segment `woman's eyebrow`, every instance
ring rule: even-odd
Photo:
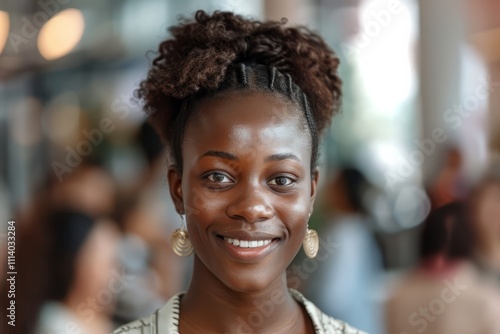
[[[277,154],[274,154],[265,158],[264,162],[276,161],[280,161],[290,159],[295,160],[299,162],[301,162],[300,158],[295,155],[296,154],[290,153],[281,153]]]
[[[229,160],[239,160],[239,158],[232,154],[227,152],[222,151],[210,150],[209,150],[199,157],[198,160],[204,157],[217,157]]]

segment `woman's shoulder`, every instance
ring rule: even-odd
[[[304,306],[312,321],[315,328],[316,333],[323,334],[368,334],[360,330],[355,329],[344,322],[333,318],[334,317],[329,316],[324,313],[310,301],[304,297],[301,293],[294,289],[290,289],[290,292],[295,299]]]
[[[151,327],[153,322],[151,321],[150,317],[145,317],[122,326],[114,330],[111,334],[137,334],[150,333],[154,333],[152,328]]]

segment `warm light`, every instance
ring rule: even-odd
[[[41,55],[47,60],[51,60],[59,58],[71,52],[81,40],[84,30],[84,19],[81,11],[74,9],[66,9],[57,14],[46,23],[42,28],[38,37],[38,48]]]
[[[7,12],[1,11],[0,12],[0,53],[1,53],[5,45],[8,38],[9,30],[9,16]]]

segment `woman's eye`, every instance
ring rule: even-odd
[[[206,176],[206,178],[210,181],[216,183],[232,183],[232,180],[228,177],[225,175],[221,173],[212,173]]]
[[[292,185],[295,181],[292,179],[288,177],[283,177],[277,177],[271,180],[269,183],[273,185],[282,186],[288,186]]]

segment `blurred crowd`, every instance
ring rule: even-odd
[[[96,159],[88,158],[60,182],[52,172],[31,202],[15,218],[17,226],[17,294],[16,298],[18,317],[16,333],[108,333],[118,325],[129,322],[154,311],[170,297],[187,286],[190,267],[189,262],[178,257],[172,252],[168,241],[180,218],[175,215],[163,178],[165,164],[162,144],[152,127],[145,123],[137,130],[136,144],[143,150],[144,158],[147,162],[143,173],[134,187],[121,193],[109,171]],[[8,323],[2,321],[5,331]]]
[[[372,187],[358,170],[351,168],[341,169],[326,186],[324,199],[328,199],[326,214],[321,225],[323,238],[332,238],[338,242],[338,250],[330,256],[316,273],[318,276],[307,281],[313,297],[324,310],[370,333],[404,334],[413,333],[453,334],[468,333],[500,333],[500,227],[500,158],[493,157],[479,179],[469,185],[460,174],[460,151],[453,150],[438,176],[429,186],[428,195],[432,203],[431,210],[424,222],[416,228],[418,243],[418,258],[414,266],[400,271],[395,275],[388,275],[384,251],[384,243],[373,225],[375,218],[363,202]]]

